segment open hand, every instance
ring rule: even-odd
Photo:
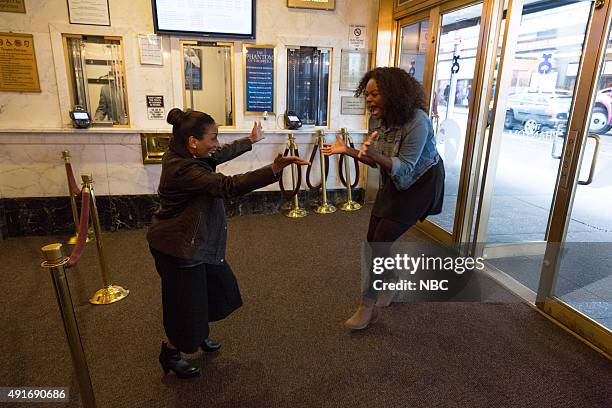
[[[363,142],[360,148],[358,155],[358,159],[368,158],[372,158],[378,154],[379,154],[373,145],[375,140],[377,136],[377,132],[373,132],[368,138],[365,142]]]
[[[252,143],[255,143],[260,141],[264,139],[265,138],[262,127],[261,122],[259,122],[255,121],[249,137]]]
[[[333,144],[323,144],[321,151],[326,156],[337,154],[346,154],[347,150],[347,147],[342,138],[340,134],[336,134],[336,142]]]
[[[292,164],[303,165],[310,165],[310,162],[301,158],[297,156],[284,156],[279,153],[272,163],[272,170],[276,175],[281,170],[286,167]]]

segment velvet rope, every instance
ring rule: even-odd
[[[81,191],[74,177],[73,169],[72,168],[71,163],[65,163],[66,172],[68,177],[69,188],[72,195],[76,196],[80,195]]]
[[[79,261],[85,246],[88,234],[90,214],[90,206],[91,196],[89,191],[83,191],[81,193],[81,207],[80,222],[79,226],[77,243],[74,247],[67,264],[68,268],[75,266]]]
[[[347,185],[344,173],[344,168],[343,163],[344,165],[345,154],[341,154],[339,160],[339,177],[343,186]],[[351,185],[351,189],[357,187],[359,180],[359,162],[357,158],[351,157],[353,159],[354,163],[355,175],[355,179]],[[349,146],[354,149],[354,143],[349,139]]]
[[[312,153],[310,157],[310,164],[307,168],[306,175],[306,183],[310,189],[315,190],[320,189],[322,185],[322,181],[316,186],[312,185],[310,180],[310,176],[316,154],[319,147],[318,143],[315,143],[313,147]],[[329,157],[324,155],[325,173],[325,180],[327,180],[329,169]]]
[[[278,176],[280,189],[282,194],[285,199],[290,199],[294,197],[298,192],[300,188],[301,184],[302,178],[301,170],[299,166],[297,166],[297,182],[293,190],[289,191],[289,192],[285,190],[283,180],[283,169],[281,169]],[[289,156],[289,148],[286,148],[284,152],[283,156]],[[297,147],[294,152],[295,156],[300,156]]]

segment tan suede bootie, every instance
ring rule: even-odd
[[[352,330],[358,330],[365,329],[370,323],[374,323],[378,317],[378,309],[373,300],[363,298],[361,301],[356,312],[345,322],[345,327]]]

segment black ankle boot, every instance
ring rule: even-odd
[[[174,371],[179,378],[190,378],[199,375],[200,371],[198,367],[191,364],[185,360],[183,360],[179,351],[175,349],[169,348],[165,342],[162,342],[161,349],[159,357],[159,361],[165,374],[168,374],[169,371]]]
[[[215,341],[209,339],[205,339],[203,343],[201,345],[202,350],[206,352],[214,352],[218,351],[221,347],[221,344]]]

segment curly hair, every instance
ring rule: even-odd
[[[364,94],[368,80],[373,79],[376,81],[378,89],[382,96],[383,100],[383,120],[386,125],[401,125],[407,122],[413,118],[416,109],[421,109],[426,111],[425,94],[424,89],[420,83],[403,69],[395,67],[379,67],[367,72],[360,81],[354,96],[358,97]]]

